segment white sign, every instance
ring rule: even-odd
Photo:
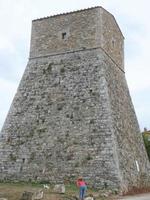
[[[135,164],[136,162],[137,171],[139,172],[140,171],[138,161],[136,159]]]

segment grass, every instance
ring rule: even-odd
[[[23,192],[26,191],[30,191],[34,192],[41,187],[37,185],[35,186],[31,184],[19,183],[0,183],[0,198],[7,198],[9,200],[19,200],[21,197]]]
[[[70,199],[66,197],[78,196],[78,188],[73,184],[69,184],[65,185],[66,187],[66,193],[64,194],[57,194],[53,192],[53,186],[50,186],[50,189],[44,189],[43,184],[31,183],[25,183],[22,182],[18,183],[0,183],[0,198],[6,198],[9,200],[19,200],[21,197],[24,191],[32,192],[36,192],[41,189],[44,191],[44,196],[43,200],[61,200]],[[97,194],[97,192],[96,190],[88,189],[87,195],[88,194],[93,194],[93,195]],[[101,198],[96,198],[96,200],[107,200],[107,198],[103,198],[105,197]],[[108,199],[110,200],[110,196]]]

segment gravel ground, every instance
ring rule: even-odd
[[[150,193],[147,194],[142,194],[134,196],[129,196],[123,197],[117,200],[150,200]]]

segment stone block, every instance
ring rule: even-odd
[[[53,191],[57,193],[64,194],[65,192],[65,185],[63,184],[57,184],[56,186],[55,184]]]

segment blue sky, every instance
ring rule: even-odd
[[[31,21],[34,19],[60,13],[96,6],[101,6],[113,14],[117,21],[122,31],[125,38],[125,67],[126,77],[134,106],[138,119],[141,130],[145,127],[150,128],[150,67],[149,63],[150,33],[150,28],[149,24],[150,14],[149,10],[150,6],[150,0],[82,0],[16,0],[0,0],[0,28],[1,26],[0,35],[0,113],[0,129],[1,129],[20,81],[28,61],[31,31]]]

